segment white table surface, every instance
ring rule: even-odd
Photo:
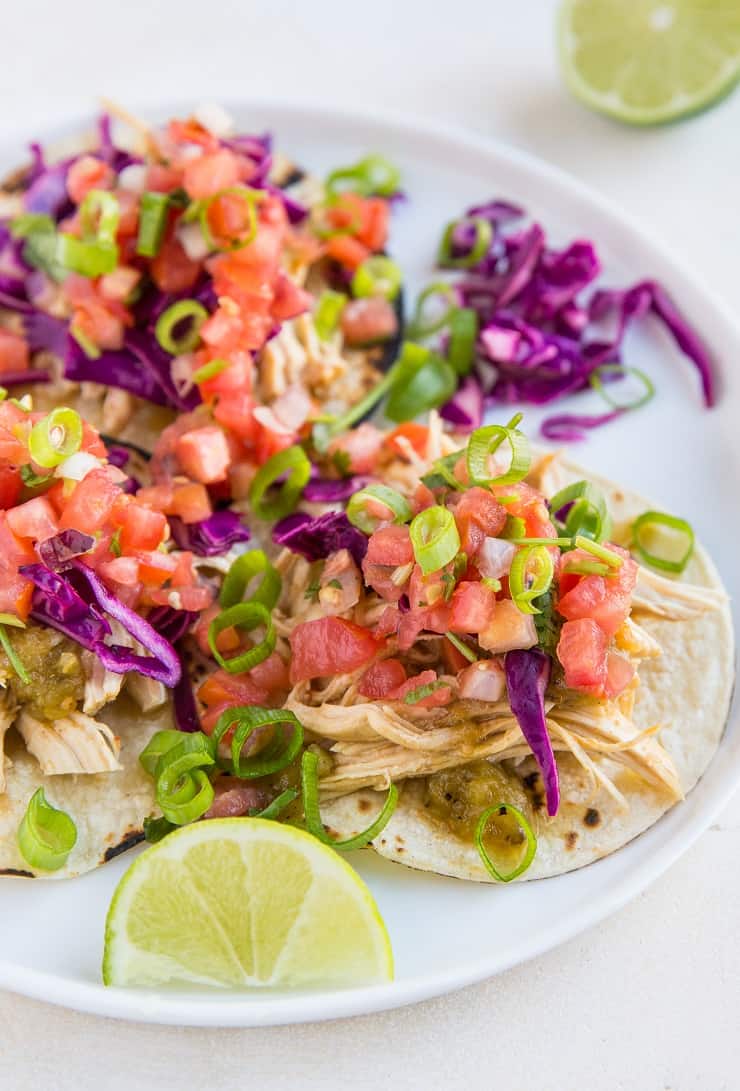
[[[683,255],[709,287],[732,308],[740,304],[738,182],[740,171],[740,93],[707,114],[678,126],[652,131],[628,130],[585,111],[567,96],[558,78],[554,47],[554,0],[460,0],[444,5],[426,0],[310,0],[145,0],[103,4],[87,0],[22,0],[4,6],[0,78],[0,134],[38,127],[88,110],[98,92],[135,107],[165,99],[212,100],[257,96],[402,110],[458,123],[533,151],[590,183]],[[327,1024],[257,1030],[210,1031],[116,1024],[0,992],[0,1088],[109,1089],[270,1087],[427,1088],[487,1087],[604,1091],[733,1091],[738,1088],[737,1033],[740,1010],[740,866],[740,797],[694,848],[642,897],[605,923],[547,955],[481,985],[409,1009]]]

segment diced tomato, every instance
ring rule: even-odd
[[[208,634],[211,623],[222,610],[219,604],[215,603],[200,614],[193,631],[193,635],[201,652],[209,658],[212,654],[208,638]],[[235,650],[240,646],[241,638],[237,630],[233,627],[228,627],[220,632],[216,638],[216,645],[219,651],[223,653]]]
[[[328,449],[330,455],[343,451],[349,457],[349,469],[354,473],[362,474],[372,472],[376,467],[380,453],[385,442],[385,435],[372,424],[364,423],[356,429],[332,441]]]
[[[511,650],[532,648],[537,642],[537,634],[532,616],[521,612],[511,599],[502,599],[497,602],[486,626],[479,634],[479,643],[483,648],[496,654],[501,654]]]
[[[597,696],[603,693],[607,674],[606,659],[608,639],[605,633],[596,622],[589,618],[583,618],[578,620],[568,621],[563,625],[557,648],[557,656],[565,671],[565,685]]]
[[[371,632],[350,621],[335,617],[324,617],[297,625],[289,636],[292,653],[290,679],[293,684],[314,678],[331,676],[356,670],[374,657],[383,645]]]
[[[0,406],[0,460],[15,466],[20,466],[29,461],[29,455],[27,447],[23,440],[25,433],[30,430],[31,420],[29,415],[23,409],[9,401],[1,401]]]
[[[86,421],[82,421],[83,433],[81,449],[97,458],[107,459],[107,449],[97,430]]]
[[[121,489],[112,479],[109,466],[91,471],[76,485],[62,512],[59,522],[60,529],[74,528],[86,533],[93,533],[102,527],[110,515],[114,506],[121,495]]]
[[[390,219],[390,210],[387,201],[380,198],[370,198],[365,201],[365,205],[362,225],[356,236],[372,251],[376,252],[382,250],[387,241]]]
[[[42,542],[58,533],[59,527],[55,510],[49,501],[44,496],[38,496],[8,511],[7,516],[8,525],[15,535]]]
[[[237,391],[220,396],[213,409],[214,418],[232,433],[247,443],[253,443],[257,440],[260,429],[253,415],[254,407],[254,399],[250,393]]]
[[[175,447],[176,456],[184,472],[195,481],[206,484],[224,480],[230,463],[230,454],[227,439],[222,429],[216,426],[206,426],[186,433],[177,439]]]
[[[445,669],[445,673],[456,674],[468,666],[469,660],[447,639],[441,640],[441,651],[442,659]]]
[[[70,199],[77,205],[81,204],[90,190],[111,188],[115,175],[111,167],[96,157],[89,155],[83,155],[71,164],[66,176],[66,186]]]
[[[214,593],[209,587],[201,586],[195,586],[191,587],[180,587],[178,591],[181,601],[182,609],[198,613],[207,608],[212,604],[214,597]]]
[[[98,573],[106,582],[110,581],[125,586],[133,587],[139,583],[139,561],[134,557],[128,557],[120,556],[104,562],[97,566]]]
[[[0,612],[14,613],[24,621],[27,617],[30,609],[33,590],[33,585],[18,572],[21,565],[37,562],[37,556],[30,542],[26,539],[20,539],[15,536],[8,525],[5,513],[0,512]]]
[[[11,372],[24,371],[30,367],[30,356],[29,347],[24,337],[10,330],[0,327],[0,375]]]
[[[391,432],[386,438],[386,443],[388,447],[401,457],[406,457],[406,443],[398,443],[399,439],[405,440],[420,457],[424,457],[426,453],[429,435],[429,430],[427,426],[412,421],[402,423]]]
[[[229,365],[212,378],[198,384],[204,400],[209,401],[219,395],[251,391],[253,366],[251,354],[243,351],[235,351],[230,354]],[[199,367],[209,363],[211,358],[218,358],[217,353],[206,353],[198,361]]]
[[[11,508],[15,505],[22,487],[22,480],[18,470],[6,464],[0,463],[0,510]]]
[[[296,442],[296,435],[290,431],[276,431],[263,425],[258,425],[255,447],[255,456],[257,463],[261,465],[274,455],[292,445]]]
[[[125,302],[140,280],[142,275],[140,271],[130,266],[121,265],[113,272],[102,277],[100,281],[100,292],[103,297],[112,301]]]
[[[606,677],[604,685],[604,695],[608,698],[613,699],[619,696],[629,685],[634,677],[635,671],[631,663],[623,656],[610,650],[607,654],[606,667]]]
[[[198,690],[197,695],[199,699],[209,710],[202,720],[204,730],[210,734],[222,712],[231,707],[247,705],[265,705],[269,695],[267,691],[258,685],[247,675],[233,676],[223,670],[217,670],[205,680]]]
[[[478,582],[460,582],[454,592],[451,602],[450,628],[452,632],[464,634],[481,632],[487,625],[496,606],[496,594],[492,589]]]
[[[120,522],[120,535],[119,540],[122,551],[126,553],[136,550],[156,550],[164,539],[167,526],[167,521],[164,514],[153,510],[133,500],[124,508]]]
[[[494,495],[508,497],[505,507],[508,514],[520,518],[524,521],[527,537],[557,537],[557,532],[550,519],[548,508],[542,495],[536,490],[524,482],[520,482],[515,485],[502,485],[493,487]],[[510,500],[514,495],[516,500]]]
[[[187,524],[200,522],[208,518],[212,512],[212,508],[208,491],[203,484],[192,483],[187,485],[176,486],[173,492],[172,501],[168,513],[179,517]]]
[[[436,500],[434,494],[429,487],[420,481],[415,490],[412,500],[412,507],[414,515],[436,504]]]
[[[407,676],[404,666],[398,659],[388,658],[373,663],[363,675],[358,686],[358,693],[373,700],[386,698],[406,681]]]
[[[613,635],[629,614],[632,594],[637,580],[638,567],[627,551],[609,543],[608,548],[623,557],[621,568],[615,570],[615,576],[581,575],[565,572],[561,574],[557,611],[569,621],[585,618],[593,619],[607,635]],[[565,555],[569,562],[580,557],[593,561],[594,557],[579,550]]]
[[[199,146],[208,152],[218,149],[219,145],[217,138],[194,118],[184,120],[174,119],[169,122],[167,128],[167,135],[175,144],[193,144]]]
[[[183,185],[189,196],[194,200],[201,200],[212,196],[222,190],[235,185],[239,180],[239,164],[234,153],[224,148],[217,151],[188,160],[183,171]]]
[[[356,346],[372,345],[390,340],[398,331],[398,320],[394,309],[389,301],[382,297],[368,297],[351,301],[345,307],[340,318],[340,327],[345,339],[349,345]]]
[[[196,280],[200,271],[200,263],[190,259],[179,241],[172,233],[168,232],[157,255],[150,262],[150,273],[157,287],[164,292],[178,293],[186,291],[192,287]]]
[[[310,294],[301,288],[291,279],[286,275],[282,273],[278,275],[273,301],[271,307],[271,312],[276,321],[282,321],[290,319],[307,311],[311,306],[313,298]]]
[[[503,529],[507,519],[507,509],[495,499],[487,489],[475,486],[467,490],[463,493],[454,510],[455,521],[459,532],[462,550],[470,557],[474,556],[486,537],[497,537]]]
[[[387,601],[392,602],[397,601],[404,592],[405,580],[398,581],[392,578],[397,569],[414,562],[414,555],[408,528],[404,526],[391,525],[377,529],[369,539],[367,552],[362,565],[365,582]]]
[[[177,567],[177,557],[171,554],[155,550],[137,550],[134,554],[138,562],[139,568],[139,579],[149,587],[161,587],[170,579],[174,584],[174,574]]]
[[[156,163],[149,166],[147,173],[147,178],[146,189],[156,192],[167,193],[181,186],[182,178],[182,170],[178,167],[170,166]]]
[[[392,699],[402,701],[409,694],[423,686],[434,684],[438,679],[434,670],[426,670],[404,682],[391,695]],[[451,687],[446,685],[436,689],[429,695],[413,702],[409,707],[418,708],[431,708],[444,706],[449,703],[453,695]]]
[[[337,235],[330,238],[326,243],[326,251],[327,255],[349,270],[354,272],[370,255],[371,251],[367,246],[355,238],[348,235]]]
[[[171,509],[173,503],[174,493],[172,484],[170,482],[151,486],[145,486],[138,490],[136,497],[137,503],[168,514],[172,513]]]
[[[378,638],[386,637],[396,632],[399,624],[400,616],[399,610],[393,606],[388,606],[383,611],[373,627],[373,635]]]
[[[273,652],[268,658],[250,670],[248,676],[259,686],[265,689],[268,694],[290,689],[290,682],[288,666],[277,652]]]

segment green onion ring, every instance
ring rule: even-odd
[[[392,374],[392,384],[384,412],[388,419],[395,422],[410,420],[427,411],[439,407],[451,398],[458,384],[458,378],[452,367],[443,357],[423,346],[407,341],[402,346],[401,356],[388,374]]]
[[[591,562],[583,560],[578,560],[570,561],[566,558],[560,569],[561,574],[566,573],[577,575],[594,575],[605,576],[614,575],[614,569],[607,564],[595,561]]]
[[[390,487],[380,484],[372,484],[355,493],[350,497],[346,510],[347,519],[366,534],[371,535],[381,522],[388,522],[372,516],[366,511],[367,500],[378,501],[392,513],[392,523],[399,525],[406,524],[412,517],[412,509],[406,498]]]
[[[303,754],[301,771],[302,775],[302,793],[305,822],[308,832],[324,843],[339,851],[349,851],[365,847],[383,830],[390,820],[396,808],[398,800],[398,790],[395,784],[391,783],[382,810],[372,824],[364,831],[346,840],[336,841],[328,835],[321,820],[319,802],[318,775],[318,756],[307,749]]]
[[[400,170],[387,159],[379,155],[372,155],[364,158],[352,166],[339,168],[330,173],[325,182],[325,188],[329,196],[334,198],[345,192],[354,192],[362,196],[370,196],[374,195],[388,197],[397,192],[400,184]]]
[[[454,470],[462,455],[461,451],[456,451],[435,461],[432,465],[430,472],[423,476],[421,480],[427,487],[433,490],[447,486],[458,491],[465,491],[467,487],[455,477]]]
[[[446,638],[469,662],[474,663],[479,661],[479,656],[463,641],[455,634],[448,630],[445,634]],[[500,591],[500,582],[498,588]]]
[[[478,317],[475,311],[469,308],[459,308],[452,314],[449,325],[450,329],[447,359],[457,374],[463,376],[469,374],[473,364],[476,340],[478,335]]]
[[[663,571],[678,574],[683,572],[693,553],[695,544],[695,538],[693,528],[686,520],[659,511],[646,511],[633,522],[632,529],[634,548],[642,560],[651,567]],[[687,546],[682,556],[677,560],[658,556],[647,549],[641,540],[641,536],[644,530],[651,526],[663,526],[681,533],[687,538]]]
[[[449,686],[449,683],[439,679],[434,682],[423,684],[413,689],[404,695],[403,699],[403,703],[409,705],[413,705],[430,696],[438,690]]]
[[[232,252],[241,249],[253,241],[257,233],[257,217],[256,206],[265,195],[263,191],[240,186],[233,186],[224,189],[211,196],[198,205],[198,219],[204,239],[211,250],[223,252]],[[208,218],[210,208],[215,201],[225,196],[237,196],[243,201],[246,211],[246,227],[244,233],[222,245],[213,237]]]
[[[288,788],[281,793],[269,804],[261,810],[249,810],[249,816],[263,819],[272,820],[276,819],[282,812],[288,806],[298,797],[299,793],[297,789],[292,788]]]
[[[47,470],[60,464],[80,449],[83,437],[82,421],[78,412],[66,407],[60,407],[53,410],[45,417],[33,426],[28,439],[28,447],[33,462]]]
[[[574,542],[575,546],[595,556],[598,560],[603,562],[612,569],[618,569],[622,567],[623,563],[623,558],[612,550],[608,549],[596,542],[581,535],[576,535]]]
[[[516,414],[506,426],[498,425],[485,426],[474,431],[469,440],[466,455],[468,471],[471,481],[475,484],[484,486],[511,484],[521,481],[529,472],[532,457],[527,437],[516,428],[522,418],[522,414]],[[509,444],[511,451],[511,462],[508,470],[501,475],[490,476],[489,459],[505,441]]]
[[[342,313],[349,299],[346,294],[327,289],[319,297],[313,316],[314,326],[319,337],[323,341],[327,340],[337,331]]]
[[[144,837],[147,842],[153,844],[160,841],[177,827],[165,817],[148,817],[144,819],[143,826]]]
[[[438,265],[451,268],[469,268],[479,263],[486,254],[491,243],[493,235],[491,223],[486,219],[474,216],[452,221],[445,228],[439,248],[437,258]],[[467,224],[473,225],[475,230],[475,240],[469,253],[460,257],[454,257],[452,252],[455,230]]]
[[[610,406],[616,409],[626,411],[640,408],[649,402],[655,395],[655,387],[650,378],[640,369],[615,363],[602,365],[594,370],[589,377],[589,383],[594,390],[601,395]],[[627,403],[621,403],[611,397],[605,385],[602,380],[602,376],[609,374],[625,376],[634,375],[644,385],[644,392],[631,402]]]
[[[248,586],[255,577],[261,575],[262,579],[249,597],[249,601],[260,603],[269,611],[274,608],[279,598],[282,587],[281,577],[269,560],[263,550],[255,549],[241,554],[232,564],[224,578],[219,597],[219,604],[226,609],[242,601]]]
[[[116,234],[120,220],[120,206],[116,197],[111,193],[104,190],[95,189],[88,192],[79,208],[79,217],[83,240],[87,242],[96,242],[103,245],[115,246]]]
[[[455,558],[460,549],[460,539],[453,513],[445,507],[438,505],[426,509],[415,516],[410,526],[410,535],[415,558],[425,575],[439,570]]]
[[[154,776],[160,758],[171,750],[183,740],[183,733],[174,729],[166,729],[155,732],[139,756],[139,762],[149,775]]]
[[[136,253],[141,256],[152,258],[157,256],[161,247],[167,224],[170,202],[169,194],[159,192],[147,191],[142,194],[140,202]]]
[[[182,826],[194,821],[207,812],[213,802],[215,795],[212,783],[202,768],[197,768],[192,772],[181,776],[172,782],[166,777],[157,781],[156,794],[157,802],[165,818],[175,825]]]
[[[54,807],[46,800],[43,787],[39,787],[32,795],[20,824],[17,835],[18,846],[23,857],[32,867],[48,871],[59,870],[66,862],[77,841],[77,830],[73,819],[65,812]]]
[[[274,455],[257,471],[249,490],[249,501],[253,512],[258,518],[268,520],[278,520],[293,511],[311,474],[311,464],[304,450],[300,446],[294,445]],[[278,493],[268,500],[267,496],[268,490],[286,473],[288,478],[278,487]]]
[[[509,585],[513,601],[521,613],[533,615],[542,612],[532,604],[534,599],[545,593],[551,586],[554,575],[554,563],[547,547],[535,545],[529,545],[518,550],[514,557],[509,574]]]
[[[161,348],[172,355],[178,355],[190,352],[196,348],[200,342],[200,328],[209,316],[206,308],[195,299],[183,299],[171,305],[158,318],[155,327],[155,336]],[[176,338],[174,334],[175,326],[189,319],[191,320],[185,333]]]
[[[499,882],[509,882],[516,878],[527,870],[533,861],[537,847],[537,841],[529,823],[523,814],[511,804],[500,802],[489,807],[481,814],[476,827],[474,839],[476,847],[483,863],[490,875]],[[499,815],[510,814],[514,817],[526,839],[526,848],[524,856],[519,865],[512,871],[503,875],[496,867],[489,855],[483,843],[483,838],[488,821],[497,811]]]
[[[230,360],[218,358],[209,362],[196,370],[192,376],[193,382],[200,384],[210,380],[216,377],[224,371],[232,364]]]
[[[352,278],[351,285],[352,294],[356,298],[381,297],[391,301],[397,297],[402,283],[402,272],[397,263],[387,256],[380,254],[376,254],[369,257],[358,266]]]
[[[590,482],[583,480],[565,487],[552,497],[549,504],[556,526],[562,527],[567,535],[574,536],[579,535],[599,541],[609,538],[611,531],[611,521],[604,496],[600,489]],[[558,520],[558,513],[569,504],[571,505],[564,522]]]
[[[408,329],[408,336],[413,340],[426,338],[448,325],[454,313],[458,308],[457,294],[453,286],[447,282],[440,281],[429,284],[417,297],[415,312]],[[433,319],[425,318],[424,314],[425,304],[434,297],[441,297],[447,301],[447,307],[438,317]]]
[[[248,671],[269,657],[275,649],[277,639],[270,611],[262,603],[255,601],[238,603],[224,610],[211,621],[208,631],[208,641],[212,654],[220,666],[230,674],[240,674]],[[223,657],[216,645],[217,636],[227,628],[236,627],[248,632],[259,626],[264,626],[266,630],[265,636],[258,644],[228,659]]]
[[[231,742],[232,774],[245,780],[270,775],[283,769],[295,759],[303,746],[304,732],[302,724],[289,709],[271,709],[254,706],[235,706],[226,710],[220,715],[213,732],[212,739],[215,746],[219,746],[223,737],[232,726],[237,725]],[[293,729],[290,738],[286,743],[281,725],[275,737],[263,751],[242,761],[241,755],[245,742],[258,729],[264,726],[290,724]]]

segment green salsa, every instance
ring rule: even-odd
[[[74,712],[83,700],[85,680],[78,646],[64,636],[49,628],[30,624],[26,629],[6,629],[7,634],[29,677],[29,681],[26,685],[13,670],[4,651],[0,651],[0,677],[16,702],[28,709],[31,714],[43,720],[55,720]]]

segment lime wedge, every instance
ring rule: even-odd
[[[163,985],[171,982],[242,988],[265,986],[299,987],[356,985],[389,981],[394,973],[389,937],[373,898],[362,880],[337,853],[303,831],[271,821],[235,818],[205,821],[176,831],[138,857],[120,881],[113,898],[106,923],[103,979],[106,985]]]
[[[740,4],[735,0],[564,0],[560,11],[558,32],[560,61],[569,88],[582,101],[597,110],[631,124],[652,124],[670,121],[705,108],[728,93],[740,77]]]

